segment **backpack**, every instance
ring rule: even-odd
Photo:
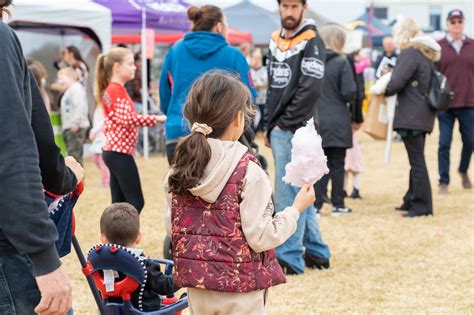
[[[430,87],[426,97],[428,105],[433,111],[441,112],[447,110],[450,104],[454,98],[454,94],[448,84],[447,79],[443,74],[435,69],[433,64],[431,75]]]

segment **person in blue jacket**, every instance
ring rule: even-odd
[[[167,117],[165,125],[167,157],[171,166],[173,156],[178,140],[190,133],[189,126],[182,113],[185,100],[193,82],[202,74],[210,70],[216,69],[225,70],[239,75],[241,80],[248,86],[255,97],[255,93],[250,74],[250,69],[245,58],[239,50],[229,45],[226,39],[228,29],[225,17],[221,9],[212,5],[206,5],[199,8],[192,5],[188,10],[188,17],[192,24],[192,31],[184,36],[183,40],[178,41],[169,51],[164,62],[160,80],[160,97],[161,109]]]

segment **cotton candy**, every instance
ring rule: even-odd
[[[285,169],[286,173],[282,180],[296,187],[301,187],[306,183],[314,184],[326,174],[330,172],[327,166],[327,159],[322,148],[322,141],[321,137],[316,131],[313,119],[310,119],[307,123],[307,125],[296,130],[295,134],[292,140],[292,152],[291,162],[286,165]]]

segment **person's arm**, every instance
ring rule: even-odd
[[[322,80],[324,75],[325,61],[325,47],[321,38],[318,36],[307,43],[302,62],[298,70],[301,71],[296,92],[295,95],[279,120],[284,126],[289,127],[295,125],[299,125],[313,117],[315,108],[316,101],[319,99],[321,92]]]
[[[147,289],[149,289],[160,295],[168,295],[173,293],[180,289],[180,288],[175,285],[171,276],[166,275],[162,273],[160,268],[160,264],[151,260],[146,260],[145,263],[148,275],[146,285]]]
[[[299,211],[293,207],[289,207],[272,217],[274,210],[272,199],[272,188],[269,180],[266,174],[258,165],[253,162],[249,162],[243,188],[241,195],[242,199],[240,206],[240,212],[242,224],[242,228],[245,238],[252,249],[258,253],[274,248],[282,244],[293,234],[296,229]]]
[[[163,122],[165,118],[163,115],[145,115],[137,114],[129,100],[127,96],[120,93],[117,93],[110,96],[113,102],[112,109],[107,116],[116,124],[125,126],[146,127],[151,127],[155,126],[159,122]]]
[[[339,83],[339,88],[341,93],[342,99],[346,102],[355,102],[357,94],[357,88],[355,78],[350,64],[348,60],[344,59],[342,64]]]
[[[249,66],[244,56],[239,52],[237,53],[236,54],[236,62],[235,67],[242,81],[249,89],[251,93],[254,100],[255,100],[257,94],[254,87]]]
[[[0,228],[13,246],[22,255],[27,255],[32,263],[34,276],[40,276],[53,272],[61,266],[55,245],[58,235],[53,222],[48,219],[48,212],[42,191],[38,152],[29,115],[31,108],[30,79],[19,43],[14,41],[6,26],[0,25],[0,68],[2,73],[0,77],[0,126],[2,135],[0,139],[0,190],[3,196],[0,211]]]
[[[62,195],[73,191],[77,183],[77,179],[73,172],[66,166],[64,158],[60,153],[60,150],[55,143],[54,139],[54,135],[49,116],[45,107],[43,101],[40,91],[31,72],[30,77],[32,104],[32,115],[31,124],[36,142],[39,156],[39,165],[41,173],[42,183],[45,189],[50,192],[58,195]]]
[[[391,96],[396,94],[400,92],[408,85],[409,81],[413,76],[417,69],[417,64],[413,54],[411,54],[409,49],[404,49],[400,54],[395,67],[393,70],[391,78],[386,88],[385,93],[386,96]]]
[[[173,49],[171,48],[166,55],[165,60],[163,64],[162,71],[160,77],[159,87],[160,105],[160,109],[166,116],[168,111],[170,101],[173,82],[172,73],[171,75],[170,68]]]

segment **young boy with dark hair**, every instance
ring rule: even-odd
[[[136,248],[140,243],[142,236],[140,230],[139,212],[130,204],[126,203],[116,203],[107,207],[104,211],[100,220],[101,242],[120,245],[126,247],[142,259],[146,267],[148,276],[143,295],[142,304],[144,310],[158,309],[162,303],[159,295],[168,295],[180,289],[173,284],[172,276],[165,275],[161,272],[159,263],[153,261],[146,258],[144,254],[144,250]],[[131,295],[132,304],[137,308],[138,302],[139,289]]]

